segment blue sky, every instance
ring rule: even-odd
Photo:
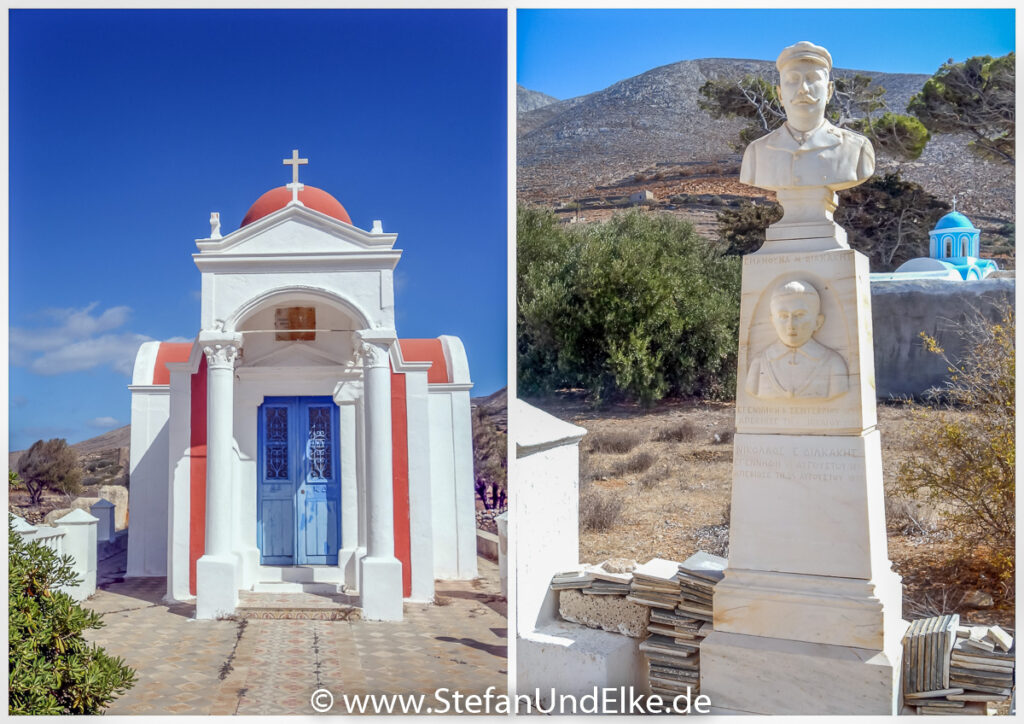
[[[9,438],[11,449],[22,449],[37,439],[59,436],[74,442],[129,422],[130,400],[127,386],[137,344],[148,339],[192,338],[198,331],[200,275],[191,258],[195,239],[209,236],[209,212],[220,211],[224,234],[237,228],[248,207],[266,190],[290,182],[290,169],[280,162],[296,147],[309,164],[301,168],[300,180],[338,197],[361,229],[382,218],[385,231],[397,232],[404,254],[396,270],[397,326],[400,337],[461,336],[466,346],[477,396],[498,390],[506,381],[506,240],[507,236],[506,11],[14,11],[10,13]]]
[[[688,59],[715,57],[774,60],[784,46],[807,39],[829,49],[837,66],[850,69],[932,74],[948,59],[961,60],[974,55],[1003,55],[1015,48],[1015,10],[764,10],[517,10],[517,81],[525,87],[563,99],[601,90],[616,82],[660,66]]]

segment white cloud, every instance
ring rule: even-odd
[[[107,429],[117,427],[121,424],[117,419],[109,416],[104,416],[92,419],[87,423],[92,427],[102,429]]]
[[[131,374],[138,347],[144,342],[153,340],[148,336],[125,331],[113,332],[125,324],[131,316],[131,309],[126,306],[115,306],[96,314],[98,303],[94,302],[83,308],[52,309],[43,311],[44,316],[56,322],[55,326],[30,329],[11,326],[9,333],[10,363],[28,367],[32,372],[42,375],[55,375],[106,366],[127,375]]]
[[[149,336],[127,333],[109,334],[66,344],[60,348],[48,351],[32,360],[28,366],[32,372],[42,375],[55,375],[86,370],[101,366],[108,365],[117,371],[127,375],[131,374],[138,349],[141,344],[153,339]]]
[[[43,312],[45,316],[57,322],[57,326],[29,330],[16,327],[10,328],[10,343],[12,348],[25,352],[47,351],[59,348],[70,341],[87,338],[119,327],[126,323],[132,311],[128,306],[112,307],[95,316],[91,312],[99,305],[96,301],[81,309],[50,309]]]

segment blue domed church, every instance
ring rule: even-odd
[[[922,257],[909,260],[899,267],[893,276],[898,279],[902,275],[912,275],[916,278],[940,278],[956,281],[981,280],[999,268],[993,260],[980,258],[980,232],[966,216],[956,210],[956,198],[953,199],[953,211],[943,216],[929,233],[929,258]]]

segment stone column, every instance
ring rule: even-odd
[[[207,360],[207,459],[205,553],[197,562],[196,619],[213,619],[232,614],[238,602],[237,577],[237,559],[231,548],[233,497],[232,463],[234,366],[242,344],[241,334],[216,331],[203,331],[198,338]]]
[[[362,384],[355,381],[348,380],[337,383],[332,397],[339,408],[340,417],[339,434],[341,486],[341,547],[338,554],[338,566],[343,572],[343,581],[347,589],[359,589],[359,558],[365,554],[365,549],[359,550],[361,496],[359,488],[358,441],[358,413],[356,396],[362,394]]]
[[[358,333],[359,351],[363,359],[366,427],[367,513],[367,553],[360,563],[361,600],[364,618],[371,620],[402,620],[402,566],[394,554],[394,526],[391,411],[391,389],[389,349],[395,338],[394,330],[365,330]]]

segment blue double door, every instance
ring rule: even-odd
[[[262,563],[268,565],[337,564],[340,535],[340,472],[338,444],[339,411],[332,398],[324,397],[266,397],[259,409],[258,437],[257,534]]]

